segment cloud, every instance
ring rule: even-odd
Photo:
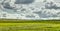
[[[53,3],[53,1],[51,2],[51,1],[46,1],[44,2],[44,0],[42,2],[40,0],[8,0],[8,1],[7,0],[5,1],[4,0],[2,2],[0,2],[0,5],[1,7],[0,7],[0,18],[9,18],[9,19],[13,19],[14,18],[14,19],[54,19],[55,18],[56,19],[56,18],[60,18],[60,7],[58,7],[58,5],[56,5]],[[6,17],[3,17],[4,14]],[[5,12],[6,14],[3,13]],[[50,5],[52,3],[52,5]],[[12,18],[12,17],[14,17]],[[49,2],[49,3],[48,2]],[[30,4],[31,3],[31,4]],[[48,4],[47,4],[48,3]]]

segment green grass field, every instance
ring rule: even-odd
[[[5,19],[0,19],[0,31],[60,31],[60,21],[58,20],[18,20],[10,19],[12,20],[8,19],[7,20]]]

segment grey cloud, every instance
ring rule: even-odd
[[[58,6],[52,2],[50,3],[45,4],[45,8],[48,9],[60,9],[60,7],[56,7]],[[49,5],[49,6],[48,7],[48,5]]]
[[[30,4],[31,3],[35,1],[33,0],[16,0],[15,4]]]

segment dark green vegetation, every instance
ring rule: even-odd
[[[19,19],[21,20],[17,19],[0,19],[0,23],[60,23],[60,20],[23,20]]]
[[[60,20],[27,20],[15,19],[0,19],[0,23],[27,23],[38,22],[47,22],[45,21],[50,22],[60,22]]]
[[[58,20],[24,20],[12,19],[0,19],[0,31],[60,31],[60,21]]]

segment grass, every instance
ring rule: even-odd
[[[0,31],[44,31],[42,30],[47,31],[53,31],[51,30],[56,31],[60,31],[60,24],[53,24],[47,23],[49,24],[45,23],[0,23]]]
[[[17,20],[11,19],[6,19],[8,20],[4,19],[0,19],[0,31],[60,31],[60,21],[58,20],[19,20],[15,19]]]

